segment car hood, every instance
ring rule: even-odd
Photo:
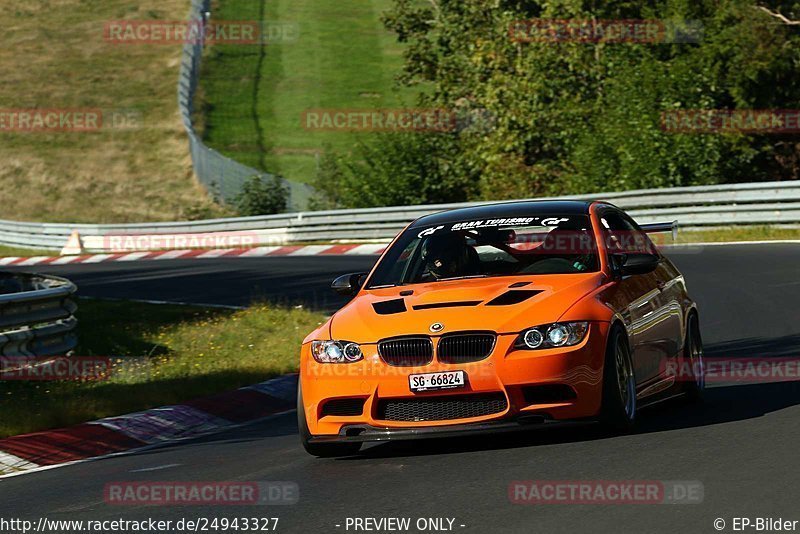
[[[358,296],[333,316],[330,325],[332,338],[363,343],[374,343],[388,337],[416,334],[431,334],[431,324],[440,323],[444,327],[436,334],[444,334],[457,331],[488,330],[500,333],[518,332],[528,327],[556,321],[576,302],[602,284],[605,277],[600,272],[523,277],[499,277],[445,281],[361,291]]]

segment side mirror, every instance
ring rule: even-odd
[[[611,255],[612,268],[620,276],[636,275],[649,273],[655,270],[660,262],[660,257],[654,254],[640,253],[619,253]]]
[[[353,296],[359,291],[365,280],[367,273],[353,273],[340,276],[335,279],[330,287],[338,294],[344,296]]]

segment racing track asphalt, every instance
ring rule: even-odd
[[[371,445],[356,457],[322,460],[309,457],[298,446],[294,412],[227,433],[146,452],[0,480],[0,517],[75,519],[238,517],[280,517],[278,532],[345,532],[346,517],[452,517],[458,532],[637,532],[716,532],[712,521],[722,517],[731,531],[732,517],[768,517],[799,520],[797,444],[800,440],[800,386],[795,382],[712,387],[700,408],[674,401],[646,410],[635,434],[611,436],[595,426],[482,437]],[[788,244],[711,246],[692,253],[672,253],[698,303],[708,355],[761,358],[796,356],[800,335],[800,246]],[[327,297],[325,287],[335,274],[368,268],[373,259],[324,257],[172,261],[29,269],[65,275],[77,281],[84,295],[245,305],[254,294],[334,309],[338,301]],[[102,501],[105,483],[134,480],[163,481],[297,481],[301,500],[293,506],[237,508],[109,506]],[[506,491],[513,480],[598,480],[690,480],[704,483],[704,503],[693,505],[512,505]]]

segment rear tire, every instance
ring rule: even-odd
[[[699,325],[699,321],[697,315],[693,313],[689,318],[687,326],[687,331],[683,355],[683,364],[691,369],[692,379],[685,380],[682,388],[688,399],[693,402],[702,402],[705,389],[705,367],[703,345]]]
[[[301,442],[306,452],[314,456],[322,458],[355,455],[361,449],[361,443],[311,443],[310,440],[312,436],[308,427],[302,396],[302,389],[298,380],[297,408],[298,424],[298,429]]]
[[[637,412],[636,385],[632,356],[627,336],[623,328],[618,324],[613,326],[608,337],[603,377],[603,393],[601,415],[602,422],[608,427],[617,431],[629,431],[635,425]]]

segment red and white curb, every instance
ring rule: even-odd
[[[64,256],[6,257],[0,257],[0,266],[62,265],[69,264],[89,264],[113,261],[120,262],[127,262],[145,260],[198,259],[233,258],[250,258],[284,256],[303,256],[362,255],[378,255],[386,248],[387,244],[359,244],[355,245],[317,245],[295,246],[269,246],[241,249],[194,249],[148,252],[135,252]]]
[[[388,244],[359,244],[357,245],[317,245],[295,246],[266,246],[243,249],[239,248],[219,249],[193,249],[150,252],[104,253],[85,255],[46,256],[24,257],[0,257],[0,266],[60,265],[71,264],[90,264],[113,261],[120,262],[128,262],[144,260],[199,259],[232,258],[251,258],[268,257],[359,255],[379,255],[387,248]],[[778,244],[800,244],[800,240],[764,240],[756,241],[706,242],[661,245],[672,252],[695,251],[707,246],[724,246]]]
[[[286,375],[259,384],[177,405],[153,409],[126,415],[106,418],[64,429],[51,430],[0,439],[0,479],[89,460],[143,450],[174,441],[190,439],[227,430],[295,408],[297,375]]]

